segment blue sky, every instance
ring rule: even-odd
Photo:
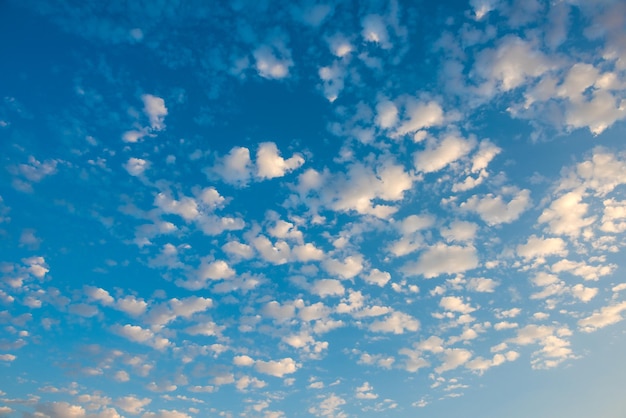
[[[626,291],[624,245],[626,241],[626,5],[619,1],[484,0],[429,2],[135,1],[77,2],[62,0],[20,0],[0,3],[0,316],[0,416],[37,418],[342,417],[624,417],[623,388],[626,384]]]

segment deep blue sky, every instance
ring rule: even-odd
[[[620,1],[485,0],[430,2],[267,2],[21,0],[0,3],[0,416],[16,418],[349,417],[623,417],[626,353],[624,245],[626,241],[626,6]]]

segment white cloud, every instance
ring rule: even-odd
[[[584,278],[586,280],[597,280],[602,277],[611,274],[617,267],[616,265],[612,264],[593,266],[582,261],[576,262],[564,259],[555,263],[551,268],[552,272],[559,273],[565,271],[569,272],[574,275]]]
[[[503,91],[508,91],[517,88],[532,79],[540,76],[555,66],[550,60],[532,44],[515,36],[508,36],[501,41],[496,49],[486,49],[478,55],[474,68],[475,72],[485,80],[486,85],[481,87],[485,92],[497,88]]]
[[[448,311],[456,312],[464,314],[470,313],[476,310],[476,309],[472,307],[469,303],[465,303],[462,297],[451,296],[447,296],[441,298],[439,305],[443,308]]]
[[[372,269],[368,275],[364,275],[363,278],[366,282],[371,284],[375,284],[382,287],[392,279],[390,273],[382,271],[378,269]]]
[[[570,343],[562,337],[570,336],[572,332],[565,328],[556,329],[551,326],[531,324],[517,330],[517,336],[507,341],[520,345],[540,344],[540,348],[533,353],[532,367],[536,369],[543,369],[555,367],[562,362],[572,356],[572,351],[569,347]]]
[[[602,231],[612,233],[619,233],[626,232],[626,201],[618,201],[614,199],[607,199],[603,201],[604,209],[602,220],[602,224],[600,228]]]
[[[318,74],[322,82],[322,88],[324,95],[330,103],[335,101],[344,87],[344,79],[346,76],[346,72],[345,67],[336,61],[331,66],[327,66],[319,68]]]
[[[434,101],[424,102],[420,102],[416,100],[408,100],[404,114],[407,120],[403,121],[394,133],[393,135],[404,135],[418,131],[422,129],[441,125],[444,121],[444,114],[440,104]]]
[[[323,262],[323,266],[326,271],[332,275],[337,276],[343,279],[349,279],[354,277],[363,270],[363,261],[362,256],[358,255],[353,256],[348,256],[342,261],[334,259],[328,259]]]
[[[394,127],[398,121],[398,110],[396,106],[392,101],[386,100],[382,100],[377,104],[376,109],[376,113],[375,122],[380,128],[387,129]]]
[[[249,149],[244,147],[233,147],[228,154],[221,158],[218,158],[213,170],[216,173],[220,176],[223,181],[230,184],[242,187],[247,185],[251,178],[253,167],[251,162]]]
[[[473,246],[461,246],[453,245],[449,246],[440,242],[434,246],[430,247],[421,254],[417,262],[408,262],[400,269],[405,275],[410,276],[422,275],[427,279],[436,277],[443,274],[450,274],[461,273],[478,267],[478,258],[476,250]]]
[[[85,295],[89,298],[90,301],[96,301],[100,303],[105,306],[108,306],[114,303],[114,298],[110,295],[108,291],[104,290],[104,289],[91,286],[84,286]]]
[[[365,41],[375,43],[384,49],[388,49],[393,46],[390,42],[386,24],[381,16],[375,14],[371,14],[364,17],[361,22],[362,28],[361,35]]]
[[[264,306],[262,310],[263,314],[268,316],[281,322],[285,321],[294,317],[295,315],[295,308],[293,304],[287,303],[282,305],[276,301],[271,301]]]
[[[325,398],[316,406],[308,409],[308,412],[312,414],[324,417],[331,417],[344,418],[347,416],[340,411],[339,412],[339,407],[346,404],[346,400],[342,398],[333,393],[331,393]]]
[[[619,322],[623,320],[622,312],[626,310],[626,302],[622,302],[620,303],[614,304],[603,307],[589,316],[578,321],[578,324],[581,330],[585,332],[593,332],[599,329]]]
[[[138,316],[142,314],[147,310],[148,304],[143,299],[139,299],[134,296],[130,295],[123,298],[116,300],[115,308],[129,315],[134,317]]]
[[[166,108],[164,100],[162,98],[149,94],[145,94],[141,97],[144,104],[144,112],[149,119],[151,129],[158,131],[165,129],[164,120],[168,113],[168,109]]]
[[[193,418],[186,413],[175,410],[159,410],[157,413],[151,412],[146,413],[142,415],[142,418]]]
[[[259,75],[264,78],[273,79],[281,79],[287,77],[289,74],[289,69],[293,64],[293,62],[288,51],[284,50],[280,54],[276,49],[266,45],[262,45],[255,50],[253,54],[255,61],[255,65]]]
[[[600,90],[593,92],[592,98],[588,100],[581,99],[570,102],[566,112],[565,120],[569,126],[574,128],[587,127],[593,134],[598,135],[603,132],[617,121],[626,118],[626,100],[615,96],[607,91]]]
[[[161,209],[164,213],[177,215],[188,221],[196,219],[200,213],[198,208],[198,204],[195,199],[185,196],[183,196],[179,201],[173,198],[167,193],[162,192],[157,194],[154,201],[154,205]]]
[[[72,405],[66,402],[52,402],[50,403],[42,404],[37,406],[38,414],[39,415],[43,413],[45,418],[82,418],[86,417],[86,413],[85,409],[81,406],[77,405]]]
[[[478,292],[482,292],[493,293],[495,289],[499,283],[492,279],[484,278],[473,278],[468,281],[467,285],[467,289]]]
[[[415,166],[417,170],[427,173],[439,171],[452,163],[464,157],[472,150],[475,145],[475,140],[471,139],[466,140],[453,133],[445,136],[439,141],[432,139],[427,141],[426,149],[415,153],[414,156]]]
[[[480,20],[490,12],[494,10],[499,0],[470,0],[470,4],[474,11],[475,19]]]
[[[241,355],[239,356],[235,356],[233,360],[233,364],[240,366],[250,366],[254,365],[255,361],[250,357],[246,355]]]
[[[566,242],[559,238],[545,238],[532,235],[527,240],[526,244],[521,244],[517,246],[517,254],[527,260],[536,259],[544,260],[544,257],[551,255],[556,255],[563,256],[567,254]]]
[[[296,260],[303,262],[316,261],[322,260],[324,257],[324,252],[311,243],[307,243],[303,245],[296,246],[292,249],[292,253]]]
[[[526,189],[515,192],[510,189],[509,193],[514,194],[511,200],[507,204],[502,198],[502,196],[495,196],[492,194],[488,194],[481,198],[477,196],[473,196],[465,202],[460,205],[461,209],[477,213],[487,224],[492,226],[504,223],[510,223],[518,219],[523,212],[530,207],[530,191]]]
[[[304,163],[304,158],[298,154],[294,154],[293,156],[286,160],[281,157],[275,143],[269,142],[259,144],[256,157],[257,171],[257,176],[261,179],[268,179],[285,176],[285,174],[298,168]]]
[[[331,296],[340,296],[345,293],[345,289],[339,280],[331,279],[322,279],[314,282],[311,288],[311,292],[317,295],[322,297]]]
[[[448,228],[440,230],[441,235],[446,241],[451,242],[455,241],[458,242],[472,242],[475,238],[476,234],[478,230],[478,225],[474,223],[463,221],[453,221]]]
[[[394,312],[385,319],[373,322],[369,327],[370,331],[376,332],[402,334],[406,331],[410,331],[414,332],[418,330],[420,325],[419,321],[411,316],[401,312]]]
[[[232,256],[239,257],[243,259],[251,259],[254,255],[254,251],[251,246],[237,241],[229,241],[221,247],[223,251]]]
[[[445,349],[443,353],[443,361],[441,365],[435,368],[435,371],[440,374],[447,371],[455,369],[469,361],[473,354],[469,350],[458,348],[452,348],[450,349]]]
[[[595,297],[598,293],[598,289],[594,288],[586,287],[581,284],[577,284],[570,288],[570,292],[577,298],[581,301],[586,303]]]
[[[155,335],[151,330],[142,328],[143,327],[127,324],[123,326],[114,325],[110,328],[112,332],[129,340],[135,342],[150,346],[158,350],[163,350],[172,344],[168,339]]]
[[[138,398],[132,395],[131,396],[127,396],[116,399],[113,404],[129,414],[136,415],[140,413],[144,410],[144,407],[151,403],[151,399],[147,398]]]
[[[575,237],[579,236],[584,228],[590,225],[595,221],[595,217],[589,217],[585,218],[589,205],[582,202],[583,196],[582,192],[577,191],[573,191],[567,193],[553,201],[549,207],[544,210],[538,219],[538,223],[547,223],[549,231],[557,235],[567,235],[571,237]]]
[[[228,264],[228,263],[222,260],[217,260],[208,262],[204,259],[197,271],[198,278],[202,280],[219,280],[228,278],[233,276],[235,272]]]
[[[291,358],[287,357],[280,360],[274,361],[276,360],[265,361],[257,360],[255,363],[255,367],[258,372],[266,374],[277,377],[283,377],[284,375],[291,374],[295,373],[300,366],[296,361]]]
[[[373,392],[373,387],[368,383],[370,382],[364,382],[364,384],[356,388],[355,395],[356,399],[377,399],[378,395]]]

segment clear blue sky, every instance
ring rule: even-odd
[[[429,2],[395,1],[131,1],[8,0],[0,8],[0,417],[23,418],[357,417],[616,418],[626,417],[626,262],[626,3],[619,1],[480,0]]]

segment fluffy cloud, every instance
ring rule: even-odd
[[[555,66],[549,59],[528,41],[523,40],[516,36],[510,36],[503,39],[495,49],[487,49],[480,53],[475,64],[475,73],[485,80],[485,85],[481,86],[481,90],[485,93],[498,89],[502,91],[507,91],[517,88],[532,79],[542,75]]]
[[[261,179],[269,179],[283,176],[287,173],[299,167],[304,163],[304,158],[300,155],[298,153],[286,160],[281,157],[277,148],[276,144],[269,142],[259,144],[256,161],[257,167],[257,176]]]
[[[129,414],[136,415],[142,412],[145,406],[151,403],[151,399],[147,398],[138,398],[135,396],[130,395],[116,399],[113,403],[118,407]]]
[[[340,296],[345,293],[345,289],[339,280],[331,279],[322,279],[314,282],[313,286],[311,288],[311,292],[318,295],[322,297],[331,296]]]
[[[219,159],[213,169],[213,171],[219,175],[224,182],[239,186],[246,186],[251,178],[253,168],[248,148],[242,147],[234,147],[223,157]]]
[[[626,310],[626,302],[622,302],[603,307],[589,316],[578,321],[578,324],[582,331],[587,332],[592,332],[604,327],[623,321],[622,312]]]
[[[258,372],[266,374],[277,377],[283,377],[284,375],[291,374],[295,373],[300,366],[299,364],[295,362],[292,358],[285,358],[275,361],[276,360],[265,361],[257,360],[255,363],[255,367]]]
[[[447,371],[455,369],[469,361],[473,354],[469,350],[458,348],[452,348],[450,349],[445,349],[443,353],[443,360],[441,365],[435,368],[436,372],[441,374]]]
[[[287,77],[289,74],[289,69],[293,64],[289,52],[285,49],[279,52],[277,49],[267,45],[262,45],[255,50],[253,54],[255,61],[255,65],[259,75],[264,78],[273,79],[281,79]]]
[[[443,308],[448,311],[456,312],[464,314],[470,313],[477,310],[467,303],[465,303],[461,297],[451,296],[447,296],[441,298],[439,305]]]
[[[130,158],[124,165],[124,167],[128,173],[132,176],[141,176],[150,166],[150,162],[146,160],[138,158]]]
[[[538,258],[538,259],[542,260],[549,255],[558,255],[563,256],[567,254],[566,242],[559,238],[544,238],[533,235],[527,240],[526,244],[521,244],[517,246],[517,254],[527,260]]]
[[[405,264],[402,268],[402,272],[408,276],[413,276],[422,275],[427,279],[436,277],[443,274],[450,274],[461,273],[478,267],[478,258],[475,247],[469,246],[461,246],[453,245],[449,246],[440,242],[434,246],[430,247],[421,254],[417,262],[410,262]]]
[[[573,191],[567,193],[553,201],[548,208],[544,210],[538,219],[539,223],[547,223],[549,231],[556,235],[567,235],[571,237],[575,237],[579,236],[584,228],[590,225],[595,221],[595,217],[585,217],[588,210],[588,204],[582,202],[583,196],[582,192]]]
[[[475,147],[475,140],[471,139],[464,139],[456,134],[446,134],[440,141],[432,140],[428,141],[425,150],[415,153],[414,157],[416,169],[423,172],[428,173],[439,171],[454,162],[467,155]]]
[[[503,223],[510,223],[518,219],[523,212],[530,207],[530,191],[525,189],[517,192],[509,191],[515,193],[509,203],[505,202],[501,196],[496,196],[489,194],[481,198],[477,196],[473,196],[465,202],[460,205],[461,209],[477,213],[488,225],[495,225]]]
[[[158,131],[165,129],[164,120],[168,113],[168,109],[166,108],[164,100],[161,98],[150,94],[146,94],[141,97],[144,104],[144,112],[149,119],[151,129]]]
[[[467,288],[472,291],[481,292],[493,293],[495,289],[498,285],[498,283],[492,279],[484,278],[471,278],[467,283]]]
[[[385,319],[373,322],[369,327],[370,330],[374,332],[380,332],[387,333],[402,334],[406,331],[410,331],[414,332],[418,330],[420,325],[419,321],[409,315],[399,312],[394,312]]]

